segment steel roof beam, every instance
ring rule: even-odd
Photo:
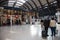
[[[30,10],[29,6],[25,4],[24,4],[28,9],[29,10]]]
[[[15,6],[17,2],[16,1],[13,5],[13,8]]]
[[[5,2],[9,0],[1,0],[0,2],[0,6]]]
[[[7,0],[0,0],[0,3],[5,1],[9,1]]]
[[[24,3],[23,6],[24,4],[28,9],[29,11],[30,9],[28,5]],[[24,2],[18,1],[21,3],[22,3]]]
[[[25,5],[22,7],[26,9],[27,8]],[[7,2],[9,1],[5,1],[1,4],[3,4]],[[16,2],[13,4],[13,8],[15,6]],[[19,5],[21,5],[20,3]],[[11,3],[12,3],[12,2],[11,1]],[[7,4],[8,4],[9,3],[7,3]]]
[[[49,7],[50,5],[50,4],[48,0],[46,0],[46,1],[48,5]]]
[[[29,6],[25,4],[24,4],[24,6],[23,6],[25,9],[28,8],[28,10],[30,10]],[[16,1],[14,4],[13,7],[15,6],[16,3],[18,2]],[[20,3],[23,3],[23,2],[19,1]],[[18,3],[19,5],[22,5]],[[25,7],[24,6],[25,6]]]
[[[50,4],[48,0],[46,0],[46,1],[48,5],[48,10],[51,15],[50,7]]]
[[[33,6],[27,1],[26,1],[31,7],[33,10]]]
[[[24,9],[27,9],[25,8],[27,7],[23,6]]]
[[[2,6],[6,4],[7,5],[8,5],[8,1],[6,1],[0,4]]]
[[[36,8],[37,10],[38,8],[36,4],[33,0],[31,0],[35,6]]]
[[[38,0],[42,8],[43,10],[43,6],[40,0]]]
[[[26,5],[23,5],[23,6],[25,9],[28,8]],[[17,3],[20,5],[22,4]]]

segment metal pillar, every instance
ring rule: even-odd
[[[60,22],[60,12],[58,10],[56,14],[58,23]]]

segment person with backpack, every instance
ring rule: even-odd
[[[50,26],[52,35],[50,36],[55,36],[56,32],[55,33],[56,29],[56,22],[54,18],[51,18],[50,22]]]

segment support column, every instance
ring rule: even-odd
[[[58,10],[56,14],[57,18],[57,22],[60,23],[60,12]]]
[[[23,24],[22,19],[23,21],[22,16],[22,9],[21,12],[21,24]]]
[[[60,24],[60,0],[56,0],[57,2],[57,10],[56,8],[57,12],[56,14],[58,23]]]
[[[10,20],[10,24],[12,27],[12,16],[11,14]]]

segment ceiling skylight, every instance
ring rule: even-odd
[[[16,2],[14,1],[8,1],[11,2]]]
[[[27,1],[23,0],[17,0],[24,3]]]
[[[8,6],[12,6],[13,8],[13,5],[18,7],[19,6],[21,6],[27,1],[23,0],[9,0],[8,2]],[[15,5],[14,4],[15,2]]]
[[[8,6],[14,6],[12,5],[16,2],[14,1],[8,1]]]
[[[23,3],[19,2],[15,3],[18,4],[23,5]]]

